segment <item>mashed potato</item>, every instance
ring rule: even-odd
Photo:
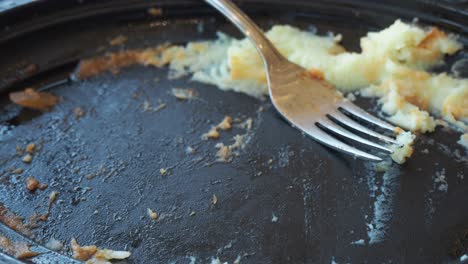
[[[454,35],[449,35],[435,28],[423,28],[397,20],[391,26],[378,32],[370,32],[360,40],[361,53],[348,52],[338,43],[342,40],[340,35],[321,36],[286,25],[278,25],[271,28],[266,35],[286,58],[323,77],[342,92],[358,92],[365,96],[378,98],[383,111],[391,122],[413,132],[432,132],[440,121],[434,118],[441,118],[466,133],[468,118],[468,79],[455,78],[444,73],[436,74],[426,72],[429,68],[442,63],[445,55],[451,55],[463,48]],[[138,61],[146,65],[162,66],[168,64],[171,70],[170,77],[175,78],[190,74],[194,80],[214,85],[223,90],[231,90],[258,97],[268,94],[265,71],[261,58],[248,39],[238,40],[220,33],[215,41],[190,42],[185,46],[166,46],[162,49],[152,49],[141,54]],[[393,155],[395,161],[401,162],[412,153],[411,143],[415,137],[404,134],[399,136],[405,143],[406,147],[399,150]]]

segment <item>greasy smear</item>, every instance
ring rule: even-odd
[[[85,79],[109,71],[115,74],[119,73],[120,69],[123,68],[138,64],[145,65],[150,65],[161,66],[168,62],[163,59],[159,60],[158,57],[169,45],[162,45],[158,47],[140,50],[130,50],[113,53],[110,53],[104,56],[87,59],[81,61],[75,73],[75,77],[78,79]]]
[[[17,215],[12,212],[1,203],[0,204],[0,222],[4,223],[6,225],[16,231],[24,235],[29,236],[33,233],[28,225],[23,223],[23,218]]]
[[[23,91],[10,93],[9,96],[10,100],[16,104],[21,105],[21,106],[38,110],[47,110],[55,106],[58,102],[58,97],[48,93],[44,92],[37,92],[30,88],[27,88]]]
[[[7,238],[7,237],[0,235],[0,249],[7,254],[19,259],[25,259],[33,257],[38,255],[38,253],[30,250],[30,246],[22,242],[14,242]]]

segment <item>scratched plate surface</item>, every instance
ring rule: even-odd
[[[35,212],[45,213],[49,193],[57,190],[59,194],[48,221],[34,230],[30,238],[40,249],[52,237],[65,243],[65,251],[30,260],[35,263],[70,262],[69,240],[74,236],[80,244],[132,251],[129,263],[188,263],[195,257],[197,263],[206,263],[215,258],[231,263],[240,256],[242,263],[434,263],[458,261],[450,254],[466,253],[468,222],[467,152],[456,143],[460,134],[449,129],[438,128],[435,133],[418,137],[415,156],[404,166],[392,165],[388,173],[375,172],[371,164],[344,156],[319,145],[286,124],[276,113],[268,102],[194,82],[187,78],[167,80],[167,70],[137,66],[127,68],[117,75],[107,73],[85,81],[71,82],[51,88],[51,92],[61,97],[61,101],[52,111],[44,113],[23,110],[9,103],[6,91],[32,85],[37,87],[64,78],[72,69],[77,59],[95,55],[123,47],[110,47],[107,41],[121,34],[129,37],[123,48],[140,48],[168,42],[176,43],[215,38],[217,30],[240,36],[234,28],[203,4],[186,1],[160,1],[164,16],[151,18],[145,11],[149,4],[145,1],[123,1],[75,4],[68,0],[59,11],[45,3],[34,3],[42,8],[30,21],[9,26],[2,31],[0,77],[11,81],[4,85],[0,103],[0,203],[27,219]],[[438,24],[461,35],[465,44],[466,29],[455,14],[452,20],[438,20],[438,14],[430,13],[431,8],[419,3],[419,10],[410,2],[408,8],[397,9],[390,3],[382,6],[353,1],[321,3],[271,1],[267,8],[262,1],[244,1],[242,5],[264,29],[281,22],[307,29],[317,28],[321,35],[329,31],[342,33],[346,48],[357,50],[359,38],[368,31],[387,27],[397,16],[409,20],[418,15],[421,23]],[[238,128],[222,133],[220,140],[204,141],[199,137],[226,116],[242,119],[253,118],[253,130]],[[230,144],[237,133],[251,139],[230,164],[215,162],[216,142]],[[24,164],[14,148],[34,142],[41,146],[30,164]],[[11,74],[29,63],[37,64],[41,73],[24,80],[12,81]],[[192,88],[198,92],[197,99],[180,102],[169,93],[173,87]],[[29,175],[50,185],[45,191],[27,192],[24,182]],[[18,20],[35,12],[23,8],[0,17],[3,25],[9,25],[8,15]],[[145,100],[154,105],[165,103],[166,107],[158,112],[144,111]],[[359,99],[358,104],[375,113],[376,101]],[[155,222],[146,215],[147,207],[159,213],[160,219]],[[14,231],[2,226],[0,234],[19,239]],[[86,114],[77,120],[74,113],[75,107],[81,107]],[[13,175],[10,168],[24,168],[23,174]],[[450,63],[465,55],[457,54],[443,69],[450,69]],[[167,175],[161,176],[160,168],[168,168]],[[83,18],[92,11],[101,15]],[[195,149],[194,154],[186,154],[189,146]],[[211,202],[214,194],[219,199],[215,205]],[[0,261],[12,261],[2,256]]]

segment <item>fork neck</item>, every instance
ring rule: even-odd
[[[270,67],[275,64],[285,60],[285,59],[269,40],[267,39],[265,35],[259,27],[242,11],[232,2],[229,0],[204,0],[211,5],[219,11],[233,23],[252,43],[256,48],[260,54],[266,66]]]

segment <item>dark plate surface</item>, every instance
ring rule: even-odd
[[[46,211],[49,192],[60,192],[48,221],[33,231],[32,241],[42,246],[53,236],[67,246],[73,236],[81,245],[92,244],[113,249],[129,250],[133,253],[127,263],[190,263],[190,257],[196,257],[196,263],[209,263],[213,257],[232,263],[239,255],[242,263],[443,263],[459,262],[454,255],[466,254],[468,225],[468,165],[466,151],[456,143],[460,134],[452,130],[439,128],[434,133],[418,137],[415,156],[402,166],[393,164],[388,174],[374,172],[371,164],[344,156],[315,143],[281,120],[269,103],[232,92],[223,92],[213,87],[191,81],[187,78],[167,80],[167,70],[137,66],[131,67],[116,75],[107,73],[85,81],[67,83],[52,88],[51,92],[63,98],[53,110],[42,114],[22,109],[9,103],[6,91],[31,86],[38,87],[65,78],[79,59],[122,48],[109,46],[108,41],[122,33],[129,38],[124,48],[141,48],[168,42],[177,43],[215,38],[217,30],[240,36],[233,26],[206,6],[195,1],[156,1],[163,9],[163,17],[150,17],[145,10],[152,5],[150,1],[99,1],[79,3],[71,1],[40,1],[0,14],[0,78],[0,166],[0,202],[24,218]],[[398,2],[376,3],[355,1],[310,2],[306,1],[244,1],[240,4],[264,29],[281,22],[304,28],[315,26],[321,35],[330,31],[343,34],[345,48],[357,50],[359,38],[368,31],[386,27],[399,17],[410,21],[416,16],[422,24],[439,25],[444,29],[461,35],[462,41],[467,44],[466,6],[462,3]],[[249,131],[239,128],[223,133],[219,141],[204,141],[199,137],[226,115],[253,120],[253,129]],[[235,134],[247,134],[252,140],[231,163],[215,163],[215,143],[231,143]],[[30,164],[24,164],[16,154],[16,145],[23,146],[34,141],[42,146]],[[194,101],[178,101],[169,93],[172,87],[195,88],[200,95]],[[26,190],[24,181],[29,175],[49,184],[47,190],[31,194]],[[49,253],[46,257],[31,259],[34,263],[72,262],[62,255]],[[143,101],[167,103],[167,107],[158,112],[144,112]],[[158,211],[161,219],[155,223],[146,215],[147,207]],[[376,102],[360,99],[357,103],[375,113]],[[37,64],[39,71],[30,74],[19,70],[32,63]],[[77,120],[72,110],[80,106],[86,113]],[[450,59],[442,70],[450,70],[450,63],[465,55],[461,53]],[[10,168],[23,168],[24,172],[18,176],[8,172]],[[14,231],[2,226],[0,233],[15,237]],[[445,183],[435,180],[441,174],[446,175],[447,191],[443,190]],[[188,146],[195,148],[195,154],[185,153]],[[161,177],[160,168],[168,168],[168,174]],[[217,205],[212,204],[213,193],[218,197]],[[364,240],[363,246],[352,242]]]

